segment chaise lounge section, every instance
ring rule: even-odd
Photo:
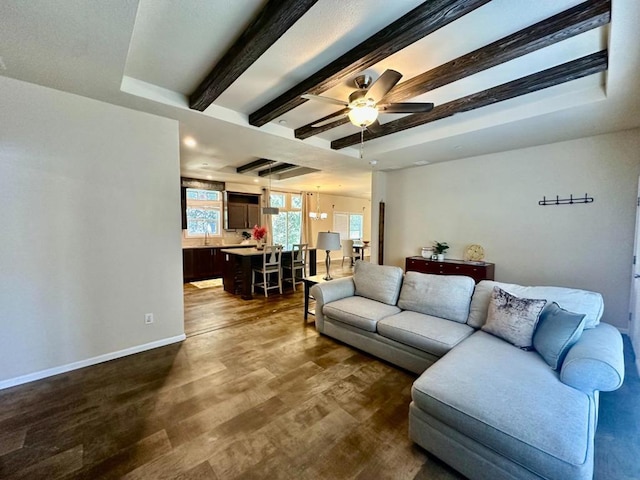
[[[602,297],[598,293],[558,287],[530,287],[487,281],[475,285],[469,277],[433,275],[411,272],[404,275],[401,268],[357,262],[353,277],[315,285],[310,292],[316,299],[316,327],[318,331],[421,375],[413,384],[409,434],[412,440],[471,479],[590,479],[593,474],[593,454],[598,405],[598,392],[614,390],[622,384],[624,371],[621,336],[614,327],[600,322],[603,311]],[[535,321],[529,328],[529,339],[539,350],[519,348],[513,344],[513,324],[505,331],[498,330],[494,319],[515,305],[516,317],[528,308],[533,310]],[[499,292],[508,300],[501,312],[496,313],[496,299]]]

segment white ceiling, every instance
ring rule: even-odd
[[[422,2],[418,0],[320,0],[226,90],[204,113],[187,109],[187,97],[267,2],[263,0],[56,0],[3,0],[0,4],[0,74],[178,120],[182,139],[190,135],[199,143],[195,148],[181,147],[182,174],[231,182],[265,184],[268,179],[235,174],[235,168],[258,158],[267,158],[320,169],[317,173],[272,182],[274,187],[311,190],[322,184],[323,192],[362,197],[370,196],[370,169],[388,170],[413,167],[418,163],[446,161],[640,126],[640,2],[636,0],[613,0],[611,25],[578,36],[433,91],[411,100],[443,103],[609,47],[609,70],[602,73],[367,142],[362,161],[357,146],[336,151],[330,149],[330,141],[358,131],[348,124],[303,141],[294,138],[293,130],[338,109],[329,105],[309,101],[259,129],[248,124],[247,116]],[[582,2],[578,0],[494,0],[366,70],[375,77],[389,67],[402,72],[405,80]],[[354,88],[350,77],[322,95],[344,100]],[[381,115],[381,123],[401,116]]]

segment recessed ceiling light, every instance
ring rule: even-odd
[[[207,163],[203,163],[200,165],[204,166],[208,166],[209,164]]]
[[[211,180],[214,178],[210,175],[209,174],[206,178],[210,180]]]
[[[282,119],[278,121],[279,124],[285,126],[283,125],[287,125],[287,123],[288,123],[286,119]]]
[[[253,181],[255,182],[253,183],[258,183],[259,181],[258,177],[257,179],[256,177]]]
[[[197,144],[196,140],[192,137],[186,137],[183,141],[184,145],[190,148],[194,148]]]
[[[424,160],[420,160],[422,161],[418,161],[414,162],[414,165],[426,165],[430,163],[431,162]]]

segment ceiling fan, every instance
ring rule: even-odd
[[[381,126],[377,119],[379,113],[425,113],[430,111],[434,108],[434,103],[385,103],[384,98],[387,94],[402,78],[402,74],[394,70],[386,69],[373,84],[370,75],[360,75],[353,80],[358,89],[349,96],[348,102],[322,96],[310,94],[303,94],[302,99],[315,100],[350,108],[348,113],[341,111],[327,117],[312,125],[312,127],[320,127],[336,121],[340,117],[348,116],[352,124],[362,128],[366,128],[374,132]]]

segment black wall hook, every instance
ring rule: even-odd
[[[589,196],[585,193],[584,197],[578,197],[574,198],[571,194],[569,198],[560,198],[557,194],[555,200],[551,199],[547,200],[545,195],[542,200],[537,203],[541,206],[558,205],[586,204],[594,202],[594,198]]]

